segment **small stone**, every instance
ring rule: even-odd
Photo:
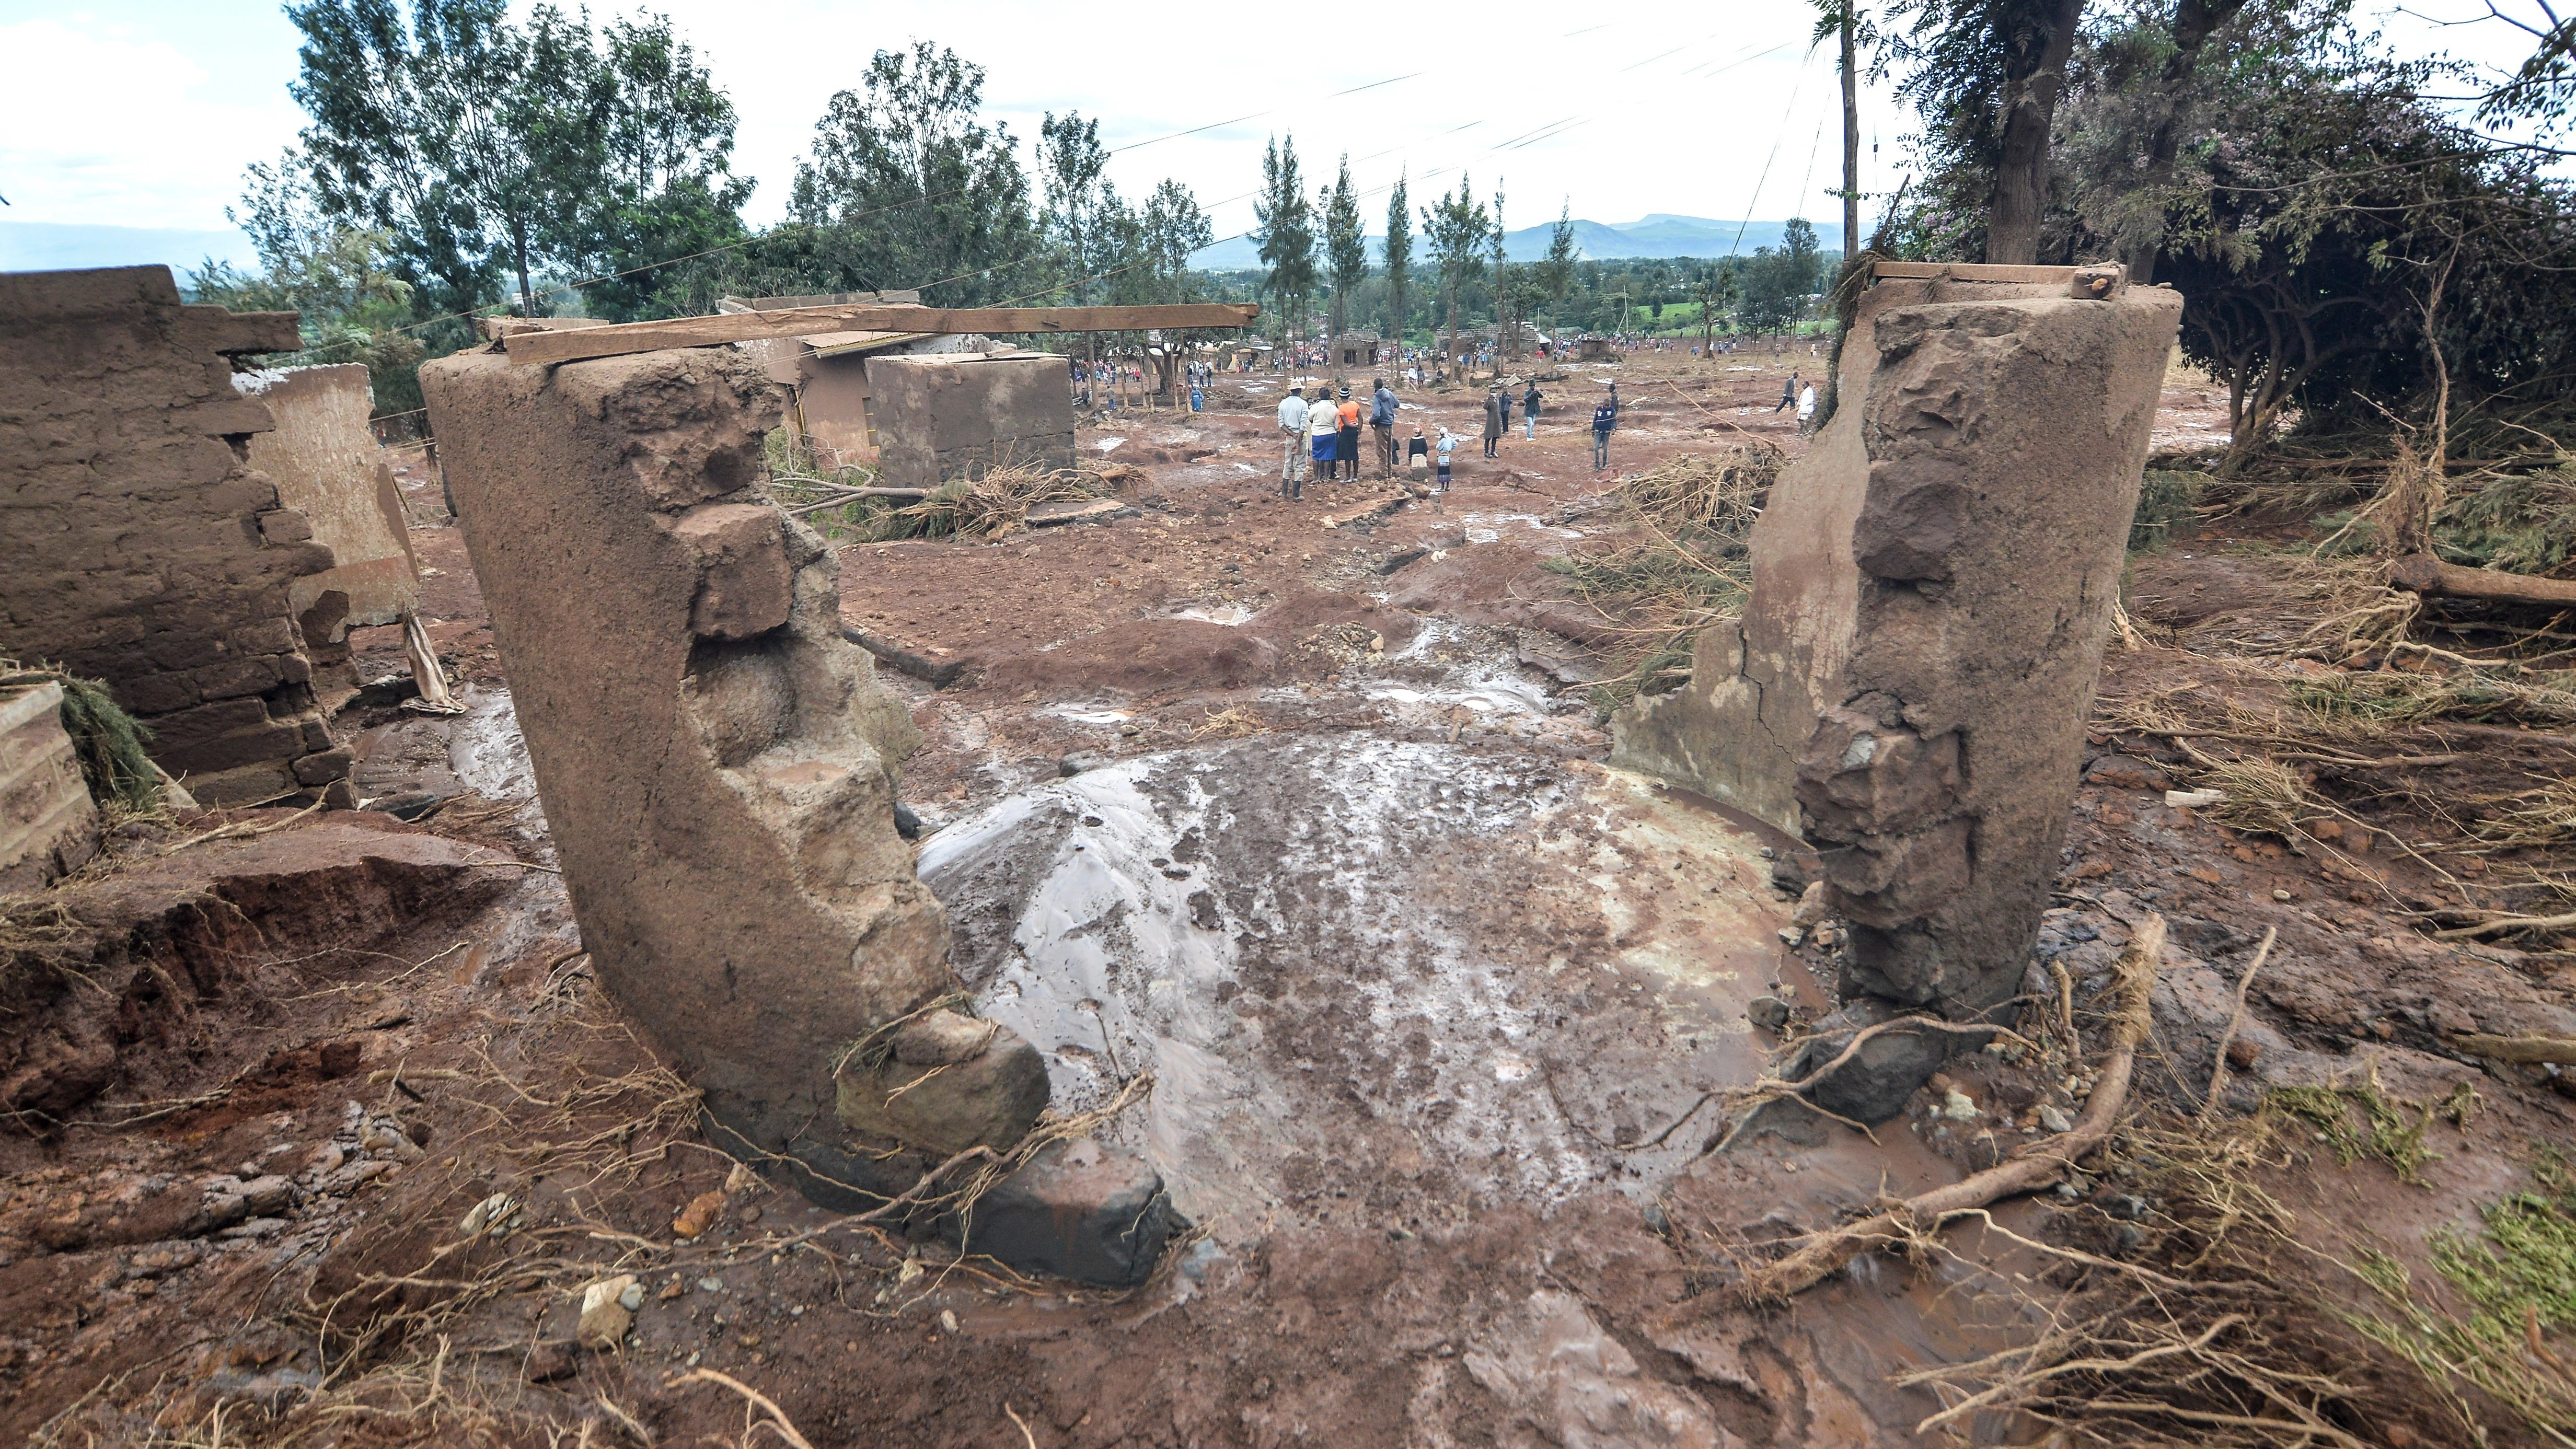
[[[2260,1043],[2243,1038],[2236,1038],[2230,1042],[2227,1052],[2227,1057],[2231,1067],[2240,1071],[2249,1070],[2254,1067],[2260,1056],[2262,1049]]]
[[[691,1239],[701,1236],[719,1221],[726,1204],[726,1195],[720,1190],[711,1190],[698,1195],[676,1215],[672,1223],[672,1232],[680,1238]]]
[[[239,1191],[252,1215],[269,1216],[282,1212],[292,1203],[293,1185],[289,1178],[278,1175],[262,1175],[246,1180]]]
[[[1823,920],[1827,910],[1824,881],[1812,881],[1805,886],[1792,917],[1792,924],[1800,928],[1813,927]]]
[[[952,1311],[943,1309],[939,1316],[939,1321],[944,1332],[950,1335],[956,1335],[959,1331],[958,1321]]]
[[[2071,1130],[2072,1123],[2063,1110],[2052,1104],[2042,1103],[2037,1110],[2038,1121],[2043,1128],[2052,1133],[2063,1133]]]
[[[539,1341],[530,1351],[524,1372],[525,1380],[532,1384],[543,1384],[568,1377],[574,1372],[576,1363],[574,1345],[562,1340]]]
[[[2293,899],[2292,893],[2286,889],[2276,888],[2271,893],[2273,900],[2277,902],[2286,903]]]
[[[1062,757],[1058,763],[1059,776],[1069,778],[1113,763],[1108,756],[1088,751],[1077,751]]]
[[[1765,995],[1754,998],[1748,1006],[1747,1015],[1757,1028],[1777,1033],[1788,1024],[1791,1013],[1788,1004],[1774,997]]]
[[[637,1282],[633,1275],[620,1275],[588,1285],[583,1291],[576,1337],[581,1344],[596,1351],[613,1348],[622,1340],[633,1321],[633,1310],[623,1301],[630,1290],[636,1288]]]
[[[1786,945],[1794,949],[1803,943],[1806,933],[1802,928],[1795,926],[1782,927],[1778,932],[1779,939]]]
[[[1972,1121],[1980,1116],[1979,1108],[1972,1098],[1954,1087],[1947,1092],[1941,1111],[1943,1116],[1960,1121]]]
[[[700,1291],[710,1293],[720,1293],[724,1291],[726,1285],[719,1277],[709,1276],[697,1280],[696,1286]]]

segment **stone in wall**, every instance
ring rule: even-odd
[[[1027,352],[959,353],[871,356],[866,365],[883,480],[888,486],[933,487],[955,478],[975,478],[994,466],[1034,465],[1052,469],[1073,467],[1075,424],[1063,358]]]
[[[2155,408],[2183,301],[2169,289],[2117,289],[2105,300],[2070,297],[2063,288],[1884,281],[1865,294],[1842,356],[1839,410],[1810,453],[1783,473],[1751,538],[1755,585],[1742,622],[1702,633],[1687,688],[1640,702],[1617,718],[1614,761],[1669,778],[1804,836],[1821,851],[1830,910],[1851,924],[1845,991],[1964,1016],[2010,998],[2020,981],[2053,880]]]
[[[294,313],[233,314],[220,307],[182,304],[166,266],[0,274],[0,556],[9,559],[6,587],[0,589],[0,653],[49,661],[107,682],[120,703],[152,730],[151,756],[208,805],[270,799],[330,785],[345,775],[347,759],[314,703],[311,664],[290,597],[293,582],[335,565],[304,514],[282,504],[273,481],[249,462],[249,439],[274,427],[269,409],[235,389],[232,357],[298,348]]]
[[[424,366],[424,391],[582,933],[604,985],[704,1092],[708,1114],[736,1148],[772,1158],[815,1201],[855,1209],[911,1185],[927,1164],[966,1148],[1016,1145],[1049,1099],[1043,1060],[1016,1034],[946,1009],[963,988],[947,963],[948,924],[893,823],[899,764],[919,743],[904,704],[874,680],[872,656],[840,638],[837,563],[821,539],[762,493],[762,436],[779,421],[776,393],[756,364],[732,350],[703,348],[525,368],[488,349]]]
[[[50,679],[39,682],[0,685],[0,896],[37,890],[86,863],[98,849],[99,819],[70,740],[61,723],[62,685]]]

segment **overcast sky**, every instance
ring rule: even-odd
[[[1808,52],[1809,5],[1636,0],[1613,7],[1370,5],[1332,7],[874,3],[848,0],[657,0],[705,58],[741,113],[735,169],[759,180],[750,219],[778,219],[797,160],[832,92],[855,84],[871,51],[928,38],[986,68],[986,109],[1028,147],[1042,112],[1072,110],[1100,118],[1115,183],[1132,196],[1173,175],[1193,186],[1222,237],[1248,228],[1264,138],[1292,131],[1310,176],[1329,181],[1334,159],[1347,152],[1374,231],[1383,225],[1384,187],[1409,166],[1418,203],[1468,169],[1483,197],[1503,182],[1514,228],[1552,219],[1563,201],[1580,217],[1621,224],[1655,211],[1718,218],[1810,216],[1833,238],[1838,133],[1832,55]],[[130,0],[87,8],[51,0],[0,0],[0,47],[9,75],[0,134],[0,219],[184,228],[221,228],[246,164],[275,156],[305,119],[285,91],[296,70],[297,35],[275,4],[252,0]],[[2386,21],[2393,44],[2416,54],[2439,48],[2509,65],[2530,42],[2495,22],[2442,31],[2399,13]],[[1880,86],[1862,96],[1864,190],[1883,193],[1897,180],[1903,121]],[[2414,7],[2437,15],[2479,12],[2478,0],[2426,0]],[[610,0],[595,15],[634,12]]]

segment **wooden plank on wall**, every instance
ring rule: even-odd
[[[2071,281],[2078,269],[2073,266],[1998,264],[1930,263],[1880,261],[1873,264],[1872,275],[1875,280],[1902,279],[1948,280],[1974,282],[2040,284],[2063,284]]]
[[[1260,310],[1255,303],[1210,303],[1096,307],[944,308],[892,305],[845,305],[761,311],[623,324],[570,331],[529,331],[508,337],[503,343],[513,364],[546,364],[672,348],[698,347],[775,337],[839,331],[874,331],[952,334],[1045,334],[1185,328],[1236,328],[1250,325]]]

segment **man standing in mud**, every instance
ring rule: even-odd
[[[1280,490],[1282,498],[1294,498],[1299,495],[1308,465],[1308,406],[1302,397],[1302,385],[1291,384],[1278,409],[1277,420],[1286,444]]]
[[[1396,464],[1397,445],[1394,432],[1398,402],[1396,396],[1382,377],[1374,380],[1369,424],[1381,459],[1382,477],[1391,478]]]

